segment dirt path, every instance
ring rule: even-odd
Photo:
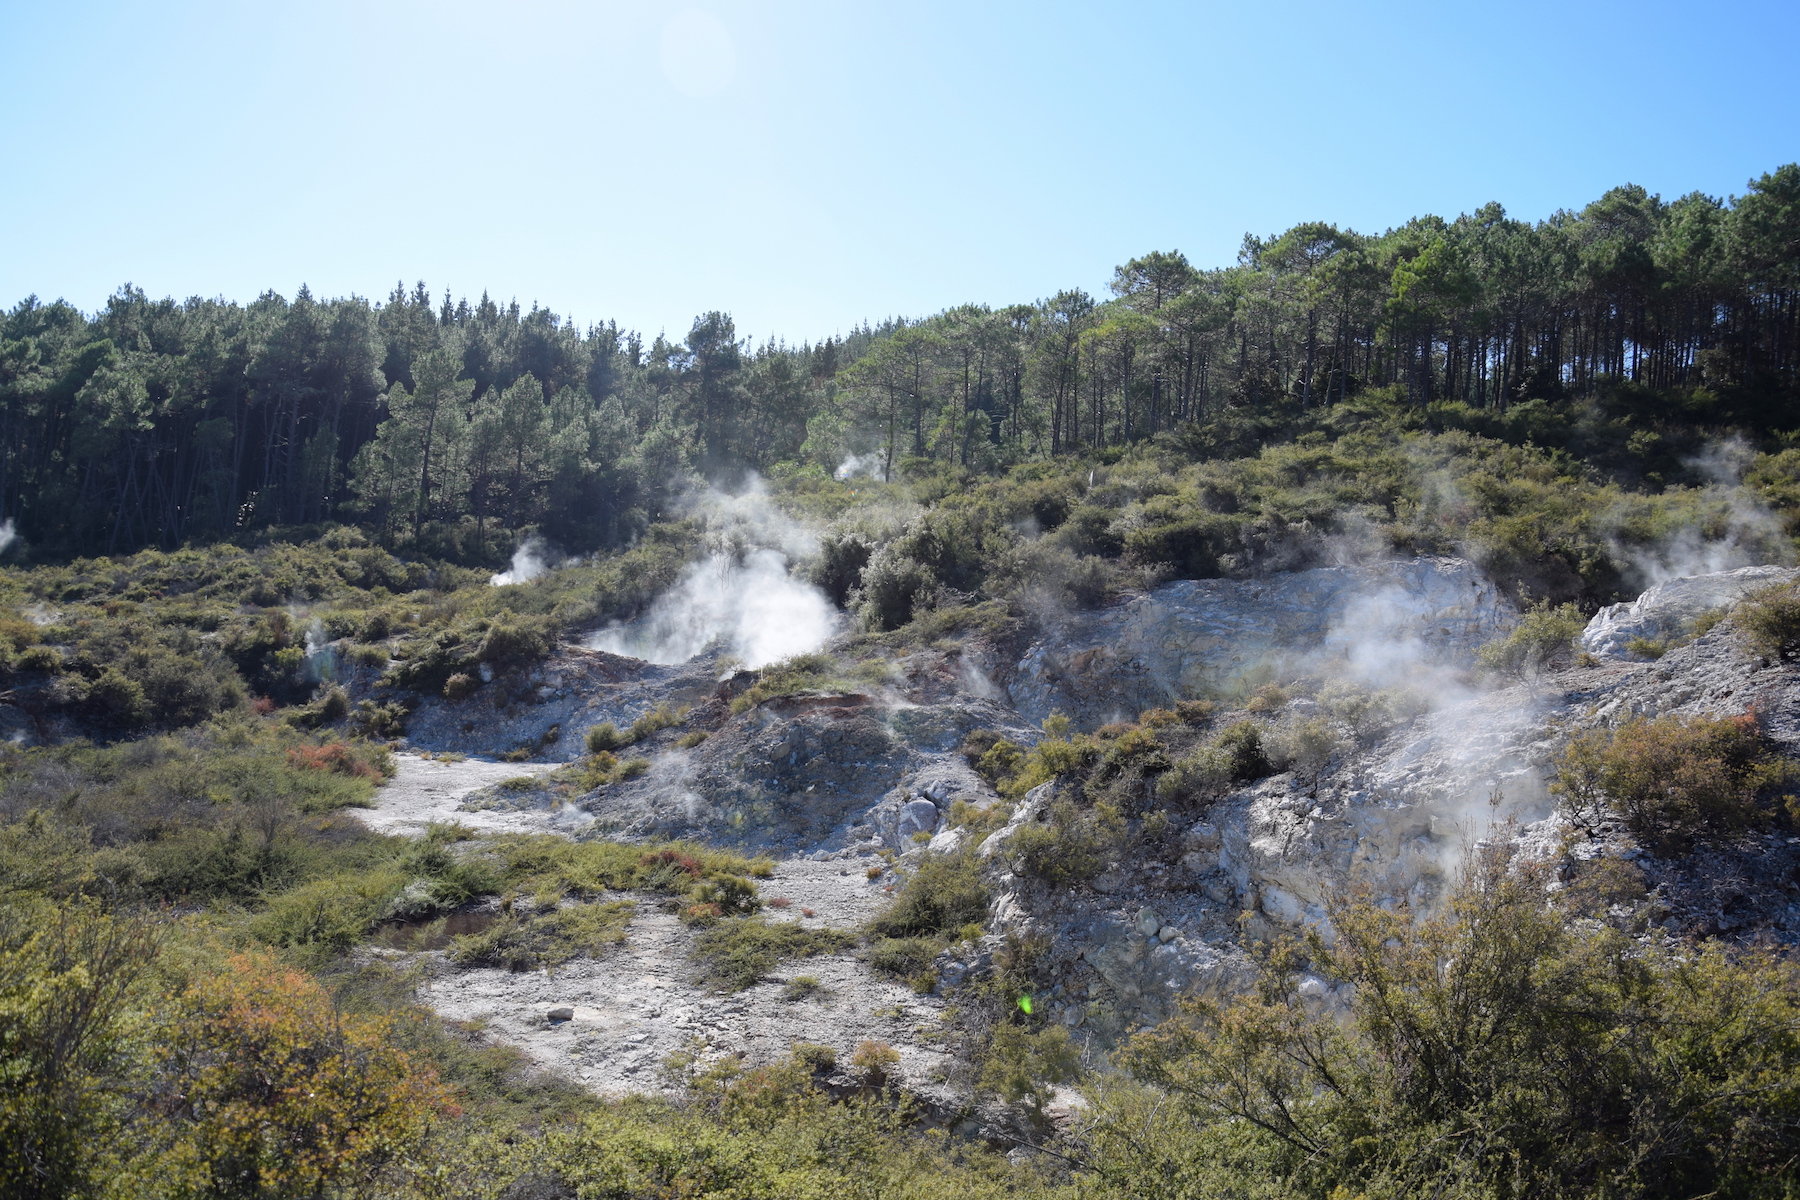
[[[459,823],[483,833],[555,831],[555,814],[547,811],[492,810],[488,811],[461,811],[459,805],[474,791],[520,776],[537,775],[553,769],[555,764],[504,763],[471,758],[449,762],[404,753],[397,755],[399,773],[376,793],[376,807],[360,814],[364,824],[378,832],[417,836],[432,822]]]

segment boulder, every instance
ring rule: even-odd
[[[915,799],[902,806],[896,828],[896,836],[902,844],[910,842],[915,834],[922,833],[930,834],[936,829],[939,817],[937,806],[927,799]]]

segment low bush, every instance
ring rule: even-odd
[[[1509,634],[1480,648],[1477,653],[1478,662],[1487,669],[1520,677],[1535,675],[1570,652],[1574,639],[1585,629],[1586,619],[1579,608],[1571,602],[1552,607],[1547,600],[1538,602],[1523,614],[1517,627]]]
[[[816,976],[806,975],[797,975],[790,978],[783,987],[780,996],[784,1001],[796,1002],[820,996],[825,991],[821,982]],[[829,1071],[831,1066],[835,1061],[835,1054],[823,1069]],[[794,1052],[800,1054],[800,1046],[796,1045]]]
[[[1081,1070],[1080,1052],[1064,1025],[1050,1025],[1034,1030],[1007,1021],[995,1025],[984,1056],[978,1085],[981,1090],[1000,1096],[1007,1104],[1025,1104],[1028,1123],[1040,1134],[1047,1132],[1050,1124],[1045,1111],[1057,1084],[1074,1081]]]
[[[1766,658],[1783,662],[1800,661],[1800,585],[1786,584],[1759,591],[1742,602],[1733,613],[1734,624],[1742,630],[1746,644],[1754,652]]]
[[[697,983],[719,991],[740,991],[759,981],[785,959],[837,952],[855,941],[851,935],[835,929],[808,930],[793,922],[769,922],[758,915],[723,918],[702,931],[695,939],[691,955],[698,969]]]
[[[846,685],[839,676],[836,659],[824,652],[796,656],[770,665],[760,670],[756,683],[731,701],[732,713],[746,712],[770,699],[813,692],[842,690]]]
[[[898,977],[911,978],[929,970],[942,946],[938,939],[927,937],[877,937],[862,953],[863,959],[875,970]]]
[[[1339,897],[1328,908],[1334,941],[1311,935],[1303,947],[1273,955],[1253,992],[1231,1001],[1181,1000],[1177,1017],[1131,1039],[1116,1061],[1146,1089],[1111,1089],[1084,1123],[1079,1143],[1119,1195],[1167,1195],[1167,1180],[1182,1178],[1188,1196],[1785,1196],[1800,1135],[1800,969],[1776,953],[1638,942],[1600,924],[1571,924],[1546,900],[1544,873],[1491,846],[1476,854],[1436,917],[1381,909],[1371,898]],[[1321,1020],[1303,991],[1319,978],[1351,984],[1342,1021]]]
[[[568,904],[541,915],[506,914],[478,933],[453,938],[448,953],[451,960],[466,966],[502,966],[514,972],[558,966],[578,957],[596,957],[607,947],[625,941],[627,926],[637,907],[629,901]]]
[[[609,721],[590,727],[585,736],[585,746],[590,755],[610,754],[625,747],[628,743],[614,723]]]
[[[390,870],[352,876],[338,876],[314,881],[274,896],[265,911],[251,922],[251,931],[261,940],[281,947],[344,951],[364,939],[406,883],[404,876]]]
[[[1160,801],[1188,807],[1209,803],[1237,787],[1269,775],[1277,769],[1265,744],[1263,727],[1253,720],[1241,720],[1226,727],[1214,739],[1172,763],[1168,771],[1158,778],[1156,794]],[[1306,764],[1316,772],[1322,765],[1317,756],[1324,754],[1327,760],[1335,748],[1335,737],[1322,722],[1305,737]]]
[[[882,1088],[897,1077],[900,1064],[900,1053],[886,1042],[868,1038],[860,1042],[852,1054],[851,1067],[860,1081],[869,1087]]]
[[[1649,848],[1664,854],[1683,853],[1695,843],[1794,818],[1795,804],[1786,791],[1796,783],[1793,766],[1767,743],[1752,712],[1733,718],[1637,718],[1614,731],[1598,730],[1573,738],[1562,753],[1551,789],[1561,800],[1565,813],[1577,828],[1596,832],[1607,820],[1618,819]]]
[[[419,1149],[433,1120],[457,1112],[434,1070],[393,1043],[388,1019],[343,1014],[319,981],[264,954],[243,954],[196,978],[167,1002],[154,1037],[154,1073],[146,1092],[163,1099],[143,1132],[151,1143],[116,1182],[120,1194],[217,1197],[369,1194],[395,1161]]]
[[[1016,871],[1059,887],[1087,880],[1108,866],[1109,859],[1124,849],[1128,831],[1122,814],[1113,806],[1103,802],[1086,809],[1079,808],[1068,798],[1056,799],[1039,821],[1028,821],[1018,827],[1005,843],[1004,852]]]
[[[768,877],[774,866],[766,859],[747,859],[740,855],[690,843],[667,843],[650,847],[606,841],[573,842],[555,835],[511,835],[496,837],[482,846],[478,857],[492,866],[503,886],[519,893],[551,892],[582,898],[596,898],[608,891],[647,890],[685,896],[700,884],[719,878]]]
[[[659,704],[636,719],[629,728],[628,734],[631,744],[641,741],[663,730],[680,725],[686,718],[687,712],[685,708],[675,709],[665,702]]]

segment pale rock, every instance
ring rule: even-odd
[[[965,831],[959,828],[947,828],[934,835],[929,843],[927,848],[932,852],[938,854],[948,854],[955,853],[961,846],[965,837]]]
[[[1468,561],[1452,558],[1424,558],[1358,567],[1330,567],[1252,580],[1189,580],[1173,582],[1108,609],[1075,617],[1027,649],[1007,689],[1021,716],[1034,724],[1058,710],[1089,727],[1191,695],[1224,693],[1270,669],[1279,674],[1346,672],[1382,686],[1415,678],[1423,670],[1470,667],[1476,648],[1512,627],[1517,616],[1492,583]]]
[[[896,827],[896,837],[904,845],[917,833],[931,833],[936,829],[939,817],[937,806],[929,799],[917,799],[907,803],[901,808]]]
[[[1751,592],[1795,579],[1800,570],[1763,564],[1724,572],[1671,579],[1650,588],[1633,601],[1602,607],[1589,622],[1579,639],[1582,650],[1602,660],[1628,659],[1627,645],[1634,639],[1657,640],[1684,633],[1702,615],[1733,606]]]

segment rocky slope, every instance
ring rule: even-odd
[[[861,1037],[881,1037],[900,1046],[908,1078],[922,1088],[955,1088],[940,1021],[961,984],[984,973],[1007,933],[1046,938],[1042,1001],[1050,1015],[1098,1047],[1163,1014],[1183,990],[1230,993],[1250,978],[1245,941],[1320,922],[1332,888],[1366,883],[1383,902],[1430,907],[1476,839],[1503,836],[1556,861],[1595,854],[1602,843],[1571,841],[1546,792],[1553,759],[1571,732],[1659,713],[1734,715],[1754,706],[1773,739],[1800,756],[1800,675],[1750,657],[1726,623],[1652,661],[1631,661],[1631,638],[1669,638],[1752,587],[1790,576],[1766,568],[1671,583],[1597,616],[1587,632],[1588,662],[1499,688],[1473,675],[1473,651],[1517,620],[1489,582],[1461,560],[1429,559],[1361,568],[1331,568],[1249,582],[1183,581],[1064,623],[1028,646],[970,638],[910,652],[885,651],[880,681],[857,690],[778,697],[734,714],[731,700],[748,684],[706,655],[674,668],[570,648],[529,676],[462,702],[427,701],[408,731],[415,746],[469,750],[511,741],[551,761],[574,756],[584,727],[605,718],[622,724],[662,702],[693,706],[681,731],[708,735],[684,750],[671,730],[640,747],[651,763],[644,776],[578,796],[478,786],[460,803],[479,820],[501,813],[580,836],[684,836],[768,852],[780,862],[765,895],[784,889],[840,927],[852,927],[884,903],[891,873],[870,882],[867,868],[897,854],[901,865],[955,847],[963,833],[943,828],[953,803],[987,807],[1000,799],[957,750],[970,730],[990,729],[1029,745],[1042,718],[1059,710],[1086,727],[1201,692],[1244,700],[1256,684],[1305,676],[1411,690],[1416,704],[1373,726],[1317,698],[1290,698],[1265,720],[1319,719],[1337,730],[1338,750],[1311,772],[1278,774],[1223,796],[1183,830],[1180,861],[1119,861],[1077,886],[1056,888],[1013,874],[1005,848],[1011,833],[1046,813],[1060,784],[1034,790],[981,846],[996,895],[987,938],[941,961],[935,993],[919,997],[845,953],[789,966],[827,981],[831,1001],[811,1008],[779,999],[779,978],[721,1002],[684,981],[685,930],[647,907],[630,928],[628,949],[545,976],[439,968],[426,992],[442,1012],[483,1021],[542,1060],[608,1090],[648,1085],[648,1065],[694,1032],[757,1059],[793,1040],[831,1041],[843,1057]],[[1795,939],[1800,849],[1780,838],[1660,863],[1608,830],[1609,847],[1639,862],[1652,891],[1617,919],[1696,933]],[[419,793],[406,773],[378,819],[402,823],[400,797]],[[545,1022],[544,1011],[570,1005],[572,1022]]]

